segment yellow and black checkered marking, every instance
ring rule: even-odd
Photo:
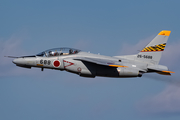
[[[163,51],[165,49],[166,43],[162,44],[156,45],[155,46],[151,46],[143,48],[144,49],[140,52],[150,52]]]

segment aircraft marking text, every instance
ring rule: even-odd
[[[51,61],[49,60],[42,60],[41,58],[40,63],[40,64],[44,64],[47,65],[45,64],[50,65],[51,63]]]
[[[138,55],[137,58],[143,58],[148,59],[152,59],[152,56],[146,55]]]

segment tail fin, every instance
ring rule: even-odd
[[[141,61],[155,64],[159,64],[160,59],[163,51],[164,51],[167,41],[171,32],[172,31],[164,30],[160,32],[148,45],[141,50],[142,51],[138,53],[137,57],[136,61],[137,60]]]

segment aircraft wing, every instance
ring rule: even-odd
[[[74,58],[74,60],[84,61],[89,62],[100,65],[108,66],[113,67],[126,67],[128,66],[124,66],[119,64],[115,64],[115,62],[111,60],[105,59],[94,58],[82,57],[76,57],[78,58]]]

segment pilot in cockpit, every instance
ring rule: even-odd
[[[73,50],[71,48],[69,51],[69,54],[72,54],[73,52]]]
[[[54,51],[54,56],[58,56],[59,55],[57,51],[55,53]]]
[[[49,56],[56,56],[58,54],[53,51],[49,51]]]
[[[53,52],[51,51],[49,51],[49,56],[53,56]]]

